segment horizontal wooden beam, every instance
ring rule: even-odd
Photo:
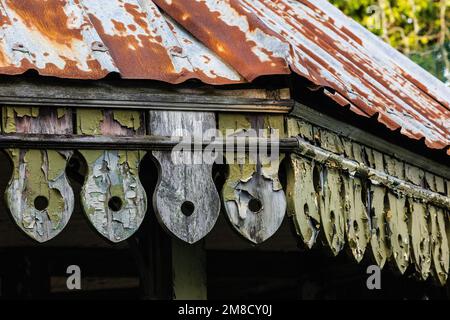
[[[0,134],[0,148],[6,149],[11,148],[34,149],[70,150],[77,149],[102,150],[172,150],[175,146],[192,147],[194,148],[203,149],[207,147],[224,148],[231,148],[236,151],[243,151],[256,150],[257,146],[262,144],[266,144],[268,149],[275,147],[279,148],[280,152],[292,152],[297,146],[297,142],[296,138],[285,138],[278,141],[274,141],[264,138],[239,138],[232,140],[229,138],[226,140],[219,139],[202,141],[199,143],[196,141],[188,141],[184,138],[180,137],[150,136],[104,136],[82,135],[75,135],[69,134],[65,135],[55,134]]]
[[[290,113],[295,102],[290,98],[289,89],[285,88],[271,90],[250,88],[246,89],[236,89],[226,88],[220,89],[207,86],[193,88],[176,86],[170,87],[164,87],[138,82],[85,81],[65,80],[55,81],[43,80],[39,81],[26,79],[6,78],[0,78],[0,104],[6,105],[89,108],[151,109],[158,110],[179,110],[225,112],[252,112],[275,113]]]

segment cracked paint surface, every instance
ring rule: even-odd
[[[141,151],[99,150],[80,150],[87,163],[88,170],[86,178],[82,188],[81,199],[86,216],[99,233],[112,242],[119,242],[125,240],[135,233],[143,221],[147,208],[147,199],[145,191],[139,179],[139,164],[145,152]],[[140,112],[121,110],[77,109],[77,124],[79,132],[83,134],[124,135],[143,134],[143,118]]]
[[[242,154],[239,160],[235,154],[226,154],[226,159],[229,164],[229,172],[222,193],[223,199],[228,217],[234,228],[247,239],[254,243],[260,243],[271,237],[279,228],[284,218],[287,205],[285,195],[278,177],[279,164],[285,155],[274,153],[272,157],[267,153],[259,152],[255,164],[251,163],[248,153]],[[263,130],[263,136],[268,137],[277,129],[280,137],[284,137],[284,127],[283,116],[255,115],[241,115],[219,114],[219,129],[227,136],[227,130],[235,130],[234,136],[243,137],[248,136],[248,129]],[[251,203],[257,205],[253,210]]]
[[[139,227],[144,217],[147,208],[146,195],[138,177],[138,171],[140,160],[145,153],[140,152],[116,151],[102,151],[86,150],[80,152],[88,162],[88,171],[86,180],[82,188],[81,197],[82,203],[86,214],[89,220],[98,231],[105,237],[113,242],[119,242],[124,240],[131,236]],[[109,201],[114,197],[120,198],[121,208],[118,210],[110,208]]]
[[[381,182],[371,173],[355,175],[346,165],[330,156],[311,154],[306,159],[291,153],[287,185],[288,211],[293,220],[298,234],[308,248],[311,248],[322,239],[336,256],[342,250],[346,242],[356,261],[360,261],[369,255],[381,268],[387,264],[393,266],[399,273],[404,274],[410,266],[414,266],[415,271],[420,279],[425,280],[431,276],[443,286],[447,281],[450,261],[448,233],[450,226],[447,202],[431,204],[426,197],[419,199],[406,191],[401,191],[394,182]],[[445,179],[427,172],[366,146],[357,144],[333,132],[312,125],[302,120],[288,119],[288,132],[335,154],[344,156],[355,164],[369,167],[407,181],[414,185],[444,195],[447,191]],[[317,221],[317,210],[321,215]]]
[[[53,238],[61,232],[68,222],[72,213],[74,205],[74,195],[65,173],[67,162],[72,155],[72,151],[36,150],[12,149],[7,151],[14,165],[13,173],[5,193],[6,203],[17,225],[29,236],[39,242],[45,242]],[[66,109],[52,110],[47,108],[11,107],[4,107],[2,122],[5,133],[71,133],[71,115]],[[36,208],[35,201],[39,196],[47,201],[41,208]]]

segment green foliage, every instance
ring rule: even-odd
[[[329,0],[348,15],[382,38],[394,47],[408,56],[427,70],[445,82],[450,83],[450,64],[449,60],[450,54],[450,0]]]

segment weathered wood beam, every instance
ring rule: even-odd
[[[208,86],[193,88],[177,86],[170,88],[158,86],[154,83],[122,81],[122,83],[107,81],[74,81],[60,80],[56,81],[23,79],[0,78],[0,104],[9,105],[21,105],[54,107],[97,108],[141,109],[190,111],[243,112],[289,113],[295,102],[289,97],[289,89],[279,89],[271,90],[250,88],[242,89],[219,89]]]
[[[33,149],[55,149],[59,150],[74,149],[105,150],[156,150],[165,151],[173,149],[176,146],[184,146],[182,147],[194,146],[194,141],[190,142],[182,137],[173,137],[153,135],[149,136],[101,136],[87,135],[19,134],[0,134],[0,148],[14,148],[19,147]],[[208,146],[220,148],[225,145],[229,145],[236,150],[248,151],[253,146],[258,145],[252,140],[255,138],[237,138],[233,141],[216,138],[218,139],[202,141],[202,149]],[[274,143],[271,139],[257,138],[258,140],[267,144],[269,150],[272,145],[279,147],[281,152],[288,152],[294,150],[297,146],[297,140],[294,138],[284,138],[279,141]],[[244,143],[241,139],[247,140]]]

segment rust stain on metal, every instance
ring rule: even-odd
[[[443,84],[416,66],[406,58],[345,16],[338,10],[324,0],[310,0],[294,1],[290,0],[224,1],[219,4],[212,0],[197,1],[193,0],[180,1],[154,0],[162,9],[231,65],[249,81],[260,75],[284,73],[277,58],[282,58],[294,72],[309,79],[317,85],[335,90],[334,99],[360,115],[377,117],[378,121],[393,130],[400,128],[402,133],[413,139],[425,138],[425,143],[432,148],[444,148],[450,144],[450,92]],[[283,48],[283,44],[289,48],[281,50],[264,50],[265,59],[261,59],[262,55],[250,55],[260,48]],[[186,13],[198,14],[202,15],[191,19],[185,19]],[[274,63],[273,73],[266,62]]]
[[[118,72],[123,78],[146,79],[177,83],[194,78],[213,85],[249,82],[262,75],[288,74],[292,71],[309,80],[337,103],[362,116],[375,118],[392,130],[400,129],[401,133],[413,139],[424,139],[427,147],[441,149],[450,146],[450,90],[442,83],[343,14],[325,0],[147,0],[119,0],[103,1],[69,0],[25,1],[0,0],[0,74],[19,74],[33,68],[41,74],[66,78],[99,79],[111,72]]]

